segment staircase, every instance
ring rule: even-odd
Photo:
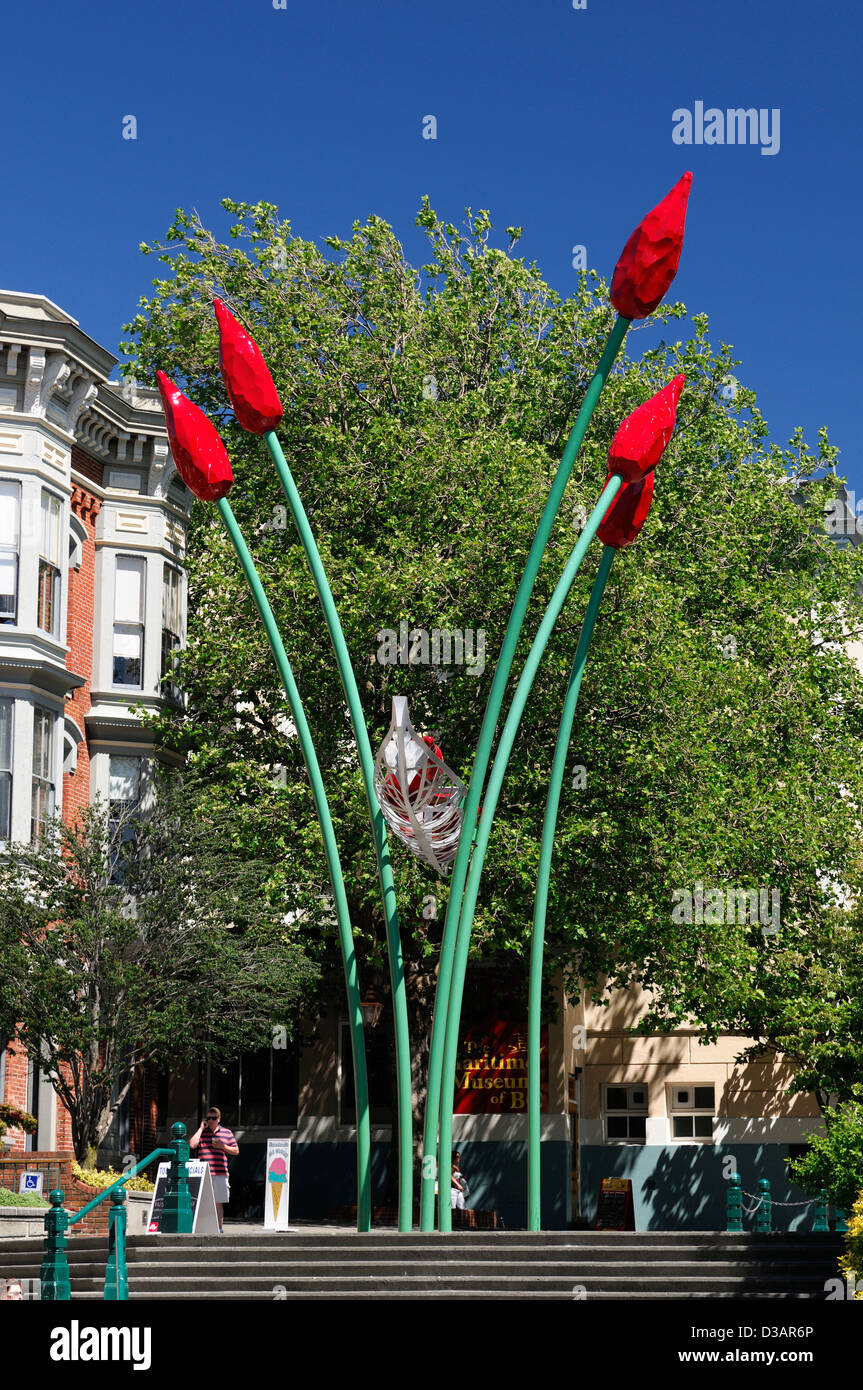
[[[224,1237],[135,1236],[128,1239],[129,1290],[131,1299],[409,1299],[413,1298],[647,1300],[691,1298],[825,1298],[825,1281],[837,1277],[837,1259],[844,1247],[841,1237],[808,1233],[736,1234],[709,1232],[465,1232],[451,1235],[379,1232],[364,1235],[332,1229],[287,1234],[228,1230]],[[103,1236],[74,1237],[67,1248],[73,1299],[101,1299],[108,1246]],[[0,1273],[38,1278],[42,1240],[20,1239],[0,1243]]]

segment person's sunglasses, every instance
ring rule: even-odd
[[[209,1115],[206,1117],[208,1121],[211,1120],[216,1120],[219,1118],[215,1115]]]

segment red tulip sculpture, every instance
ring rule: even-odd
[[[648,515],[653,495],[655,474],[651,470],[642,481],[624,484],[613,500],[604,516],[597,533],[602,543],[617,550],[631,543],[638,535]]]
[[[184,484],[201,500],[215,502],[227,496],[233,484],[233,473],[227,451],[216,429],[206,415],[180,391],[164,372],[158,371],[157,376],[169,437],[172,455]]]
[[[660,460],[672,436],[675,427],[677,406],[686,377],[682,373],[623,420],[615,435],[608,453],[608,476],[619,474],[626,483],[637,483],[647,476]]]
[[[214,304],[220,336],[220,368],[224,383],[237,419],[242,428],[252,433],[263,435],[277,427],[283,416],[283,409],[269,370],[255,341],[229,311],[219,298],[214,298]]]
[[[644,318],[653,312],[663,298],[677,273],[683,242],[687,204],[693,175],[687,171],[661,202],[644,217],[629,238],[615,268],[610,294],[611,301],[620,316],[631,320]]]

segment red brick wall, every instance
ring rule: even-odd
[[[87,530],[87,536],[82,546],[82,559],[78,569],[70,568],[67,629],[68,665],[73,672],[86,678],[86,683],[74,691],[72,698],[66,702],[69,714],[84,732],[85,717],[89,709],[93,662],[95,575],[95,532],[101,501],[81,485],[73,484],[71,503],[72,512]],[[90,760],[85,741],[79,745],[77,766],[74,773],[63,773],[63,817],[69,824],[89,804]]]
[[[12,1044],[6,1054],[5,1081],[4,1095],[0,1099],[23,1110],[27,1110],[27,1051],[19,1044]],[[11,1153],[25,1152],[26,1136],[23,1130],[9,1127],[6,1138],[13,1138]]]

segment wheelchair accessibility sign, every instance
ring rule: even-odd
[[[41,1196],[43,1194],[44,1172],[28,1172],[26,1171],[20,1174],[19,1181],[19,1194],[34,1193]]]

